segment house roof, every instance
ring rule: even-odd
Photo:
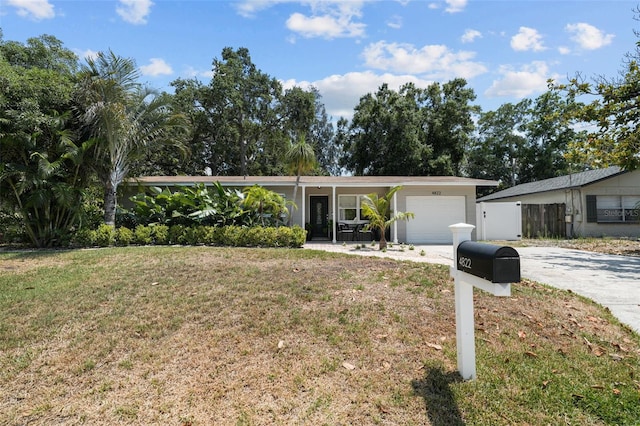
[[[522,184],[479,198],[477,202],[489,201],[499,199],[508,198],[532,194],[566,189],[583,187],[612,177],[626,172],[619,167],[614,166],[609,168],[592,170],[548,179]]]
[[[399,186],[422,186],[427,185],[450,186],[498,186],[498,181],[449,176],[300,176],[300,186],[329,187],[335,186],[344,187]],[[157,186],[187,186],[200,183],[211,184],[218,182],[225,186],[247,186],[255,184],[273,186],[294,186],[296,182],[296,176],[145,176],[129,179],[126,183],[130,185]]]

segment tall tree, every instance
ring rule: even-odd
[[[325,106],[321,101],[321,95],[315,87],[311,87],[310,91],[315,96],[315,118],[308,133],[308,141],[314,148],[318,162],[319,172],[324,174],[333,175],[340,175],[339,159],[340,153],[339,146],[334,142],[335,132],[334,127],[326,111]]]
[[[226,46],[222,52],[222,58],[213,60],[213,76],[206,97],[203,101],[205,107],[210,111],[213,128],[212,139],[217,149],[223,147],[225,165],[213,165],[212,169],[223,169],[226,174],[235,174],[246,175],[250,172],[260,173],[261,168],[260,157],[273,151],[273,143],[282,145],[286,140],[274,131],[277,123],[276,105],[281,95],[282,87],[278,80],[259,70],[252,62],[248,49],[240,48],[236,50]],[[272,164],[268,159],[265,163]]]
[[[83,146],[78,143],[70,113],[77,59],[74,53],[64,48],[61,42],[50,36],[29,39],[25,45],[15,42],[3,42],[0,32],[0,207],[18,212],[22,217],[27,236],[33,245],[40,247],[60,245],[69,231],[81,224],[83,195],[90,178],[84,167],[84,158],[88,145]]]
[[[594,99],[578,108],[567,112],[566,117],[575,121],[594,125],[597,130],[590,131],[587,136],[570,143],[569,157],[575,162],[584,163],[592,167],[604,167],[616,165],[628,170],[640,168],[640,130],[638,126],[640,119],[640,66],[638,61],[640,56],[631,56],[624,65],[620,77],[608,79],[603,77],[598,78],[592,83],[586,82],[580,77],[576,77],[567,85],[559,85],[555,88],[565,91],[568,98],[587,96]]]
[[[301,176],[313,170],[316,166],[316,156],[312,146],[306,143],[304,135],[301,135],[296,143],[291,146],[287,152],[286,156],[289,172],[296,175],[296,181],[293,194],[293,201],[295,203]],[[292,220],[292,215],[290,211],[288,222],[288,226],[291,226]]]
[[[356,108],[348,133],[344,139],[342,165],[357,174],[372,175],[439,175],[460,173],[465,149],[469,142],[469,135],[474,129],[473,114],[479,111],[479,107],[469,104],[476,98],[473,90],[466,87],[466,80],[456,79],[442,85],[435,83],[423,90],[410,83],[406,84],[397,92],[383,84],[375,95],[369,94],[362,97]]]
[[[518,179],[519,183],[536,181],[567,174],[571,171],[565,157],[567,149],[569,143],[579,140],[582,136],[581,132],[577,131],[565,117],[576,105],[570,98],[563,99],[559,94],[552,91],[547,91],[534,100],[530,106],[526,123],[523,127],[527,140],[527,147],[521,162],[520,173]]]
[[[441,85],[435,82],[426,89],[426,96],[421,99],[420,107],[424,116],[423,129],[426,138],[423,143],[432,151],[431,156],[423,170],[423,174],[432,175],[460,175],[464,154],[470,140],[470,135],[475,127],[473,120],[474,115],[480,113],[480,107],[470,104],[477,98],[472,88],[466,88],[467,81],[461,78],[457,78]]]
[[[412,85],[403,86],[400,93],[389,88],[387,84],[383,84],[376,93],[363,96],[356,108],[347,136],[344,141],[342,164],[357,175],[420,175],[425,148],[420,142],[420,117],[415,97],[416,91]]]
[[[131,166],[153,143],[168,143],[170,131],[183,125],[182,119],[171,112],[168,99],[141,85],[138,81],[139,73],[133,60],[118,56],[111,52],[105,53],[101,52],[94,58],[88,59],[87,64],[81,71],[81,81],[78,92],[78,99],[82,112],[82,117],[92,138],[96,138],[94,165],[104,189],[104,197],[105,223],[114,227],[118,186],[128,174]],[[172,143],[180,143],[180,139],[171,139]]]
[[[501,188],[517,185],[521,175],[520,170],[523,165],[527,140],[524,134],[524,124],[531,101],[526,99],[515,104],[507,103],[502,105],[494,111],[489,111],[480,115],[477,126],[477,135],[472,141],[467,153],[466,173],[469,177],[494,180],[499,181]]]

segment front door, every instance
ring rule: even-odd
[[[328,196],[310,196],[310,220],[312,229],[311,233],[312,238],[328,238]]]

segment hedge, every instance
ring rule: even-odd
[[[198,245],[244,247],[282,247],[297,248],[302,247],[306,240],[306,230],[296,225],[292,227],[244,227],[231,225],[222,227],[208,226],[197,226],[189,227],[182,225],[176,225],[169,227],[162,225],[137,225],[133,231],[123,226],[116,229],[106,225],[101,225],[97,230],[78,230],[72,240],[72,245],[76,247],[89,247],[96,246],[100,247],[138,245]]]

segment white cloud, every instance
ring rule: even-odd
[[[482,63],[471,61],[475,56],[475,52],[465,51],[453,52],[443,45],[426,45],[419,49],[410,44],[388,43],[383,41],[368,45],[364,50],[363,54],[366,66],[376,69],[400,73],[420,74],[434,79],[441,78],[463,77],[468,79],[484,73],[488,70]]]
[[[447,6],[444,11],[451,13],[455,13],[463,11],[466,6],[468,1],[466,0],[445,0]]]
[[[363,1],[327,1],[310,2],[311,8],[311,15],[308,16],[301,13],[293,13],[289,18],[286,23],[288,29],[307,38],[316,37],[323,37],[329,39],[344,37],[361,37],[365,35],[366,24],[357,21],[362,15]]]
[[[466,29],[464,33],[461,38],[462,43],[470,43],[474,41],[475,39],[480,38],[482,37],[482,33],[476,30],[472,29]]]
[[[358,21],[361,16],[364,3],[371,0],[287,0],[242,0],[233,3],[240,16],[252,18],[260,11],[281,3],[299,3],[310,8],[310,13],[306,14],[298,12],[292,13],[286,21],[286,27],[293,32],[306,38],[319,37],[330,39],[348,37],[361,37],[365,35],[366,24]],[[391,20],[389,26],[397,25],[397,21]],[[289,42],[295,42],[295,38],[290,38]]]
[[[147,16],[149,15],[151,7],[154,3],[150,0],[119,0],[120,6],[116,7],[116,11],[124,21],[133,24],[147,24]]]
[[[541,93],[547,90],[547,79],[559,79],[559,75],[550,73],[548,65],[542,61],[535,61],[530,64],[523,66],[519,71],[509,66],[501,66],[498,72],[503,76],[499,79],[494,81],[491,87],[485,91],[485,95],[489,97],[512,97],[520,99],[536,93]]]
[[[359,37],[364,35],[365,24],[352,22],[348,19],[326,15],[308,17],[299,13],[294,13],[289,18],[286,23],[288,29],[303,36],[308,38],[317,37],[323,37],[329,39],[344,37]]]
[[[527,51],[531,50],[536,51],[542,51],[546,49],[543,44],[541,36],[536,29],[531,28],[522,26],[519,30],[518,34],[514,35],[511,40],[511,46],[514,50],[519,51]]]
[[[181,77],[188,78],[194,78],[200,81],[203,79],[208,80],[212,79],[214,74],[212,69],[197,69],[189,65],[190,66],[185,66],[183,70],[180,74]]]
[[[97,58],[99,52],[90,49],[84,50],[86,51],[75,50],[76,55],[80,58],[85,60],[89,59],[93,59]]]
[[[232,4],[241,16],[246,18],[250,18],[254,17],[256,13],[260,11],[268,8],[279,3],[290,2],[294,0],[242,0],[233,2]]]
[[[19,16],[32,19],[38,21],[55,17],[54,6],[47,0],[7,0],[7,5],[15,7]]]
[[[569,47],[563,46],[559,46],[557,50],[558,50],[559,53],[563,55],[567,55],[571,53],[571,49]]]
[[[361,97],[369,93],[375,93],[384,82],[393,90],[397,90],[406,83],[413,83],[418,87],[425,88],[434,82],[432,80],[422,79],[412,75],[377,74],[370,71],[364,72],[353,72],[342,75],[334,75],[312,82],[288,80],[282,83],[285,89],[295,85],[303,88],[314,87],[319,91],[328,114],[334,118],[343,117],[350,120],[353,115],[355,106],[359,103]]]
[[[611,43],[614,37],[614,34],[606,34],[601,30],[587,23],[578,23],[574,24],[570,24],[566,25],[565,30],[571,34],[571,39],[579,45],[581,49],[592,50],[598,49]]]
[[[149,64],[147,65],[140,66],[140,69],[143,75],[153,76],[153,77],[161,75],[169,75],[173,74],[173,70],[171,66],[162,59],[160,58],[151,58]]]
[[[387,26],[394,29],[398,29],[402,28],[403,24],[403,22],[402,17],[398,15],[394,15],[387,20]]]

